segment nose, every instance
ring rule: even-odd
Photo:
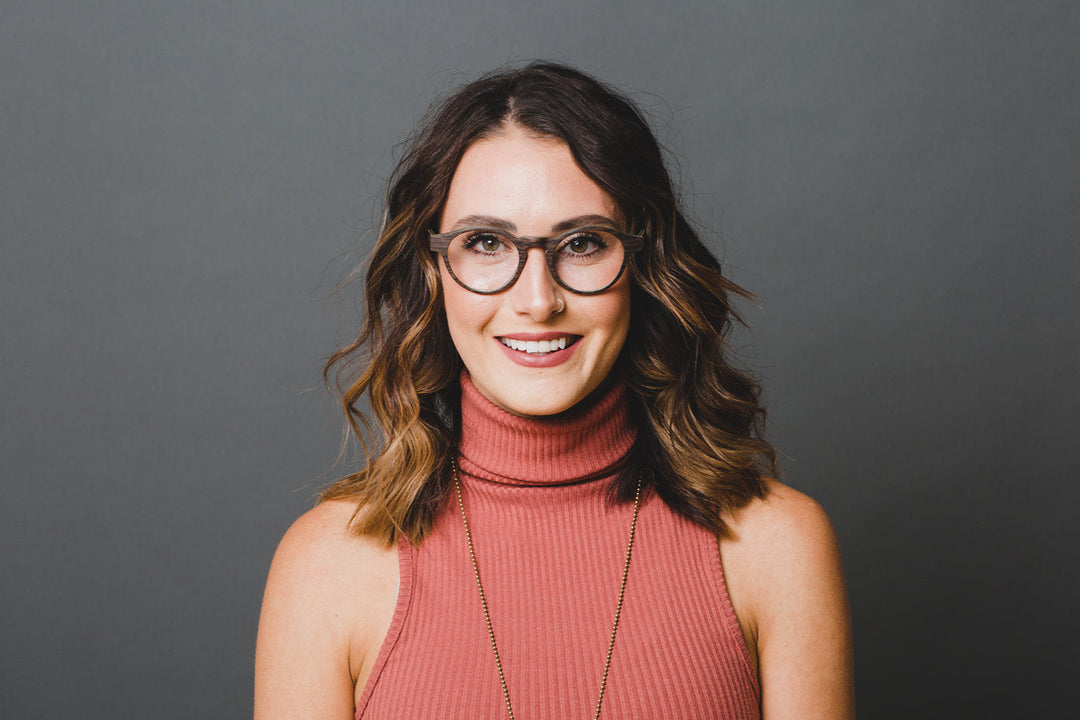
[[[560,306],[558,295],[559,286],[548,269],[544,251],[539,248],[532,248],[527,251],[526,262],[518,279],[510,289],[512,305],[516,313],[529,316],[537,322],[543,322],[549,319]]]

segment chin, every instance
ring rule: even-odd
[[[559,386],[562,392],[550,390],[542,386],[526,391],[519,387],[507,388],[509,392],[494,400],[495,404],[516,415],[527,417],[533,416],[539,417],[556,415],[570,410],[592,397],[598,386],[605,385],[602,381],[598,383],[590,383],[576,392],[566,392],[566,386]]]
[[[577,401],[570,399],[553,398],[549,397],[527,398],[517,397],[510,403],[496,403],[509,412],[524,417],[539,417],[556,415],[572,408],[576,405]]]

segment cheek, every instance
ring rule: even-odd
[[[469,338],[483,331],[490,316],[487,299],[464,290],[440,267],[440,277],[442,284],[442,295],[444,311],[451,336],[460,355],[465,356],[469,347],[474,347],[475,343],[466,344]]]
[[[605,297],[605,306],[600,311],[598,317],[608,337],[605,343],[604,354],[610,356],[617,356],[621,351],[627,337],[631,319],[630,306],[630,295],[629,284],[619,287],[619,291],[609,298]]]
[[[442,294],[443,306],[448,326],[453,334],[461,323],[461,316],[464,310],[459,299],[453,289],[448,288],[444,282]]]

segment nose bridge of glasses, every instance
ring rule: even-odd
[[[540,236],[513,236],[513,242],[520,250],[529,250],[537,248],[545,251],[550,247],[554,247],[558,240],[556,237]]]
[[[545,268],[553,280],[557,282],[555,274],[556,270],[553,260],[553,254],[561,240],[561,236],[513,236],[512,242],[524,257],[521,270],[521,275],[528,271],[529,265],[529,257],[535,257],[537,262]]]

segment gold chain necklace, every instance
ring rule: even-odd
[[[451,463],[456,493],[466,536],[471,562],[489,637],[495,659],[509,720],[514,720],[514,715],[499,653],[496,643],[485,594],[481,581],[473,543],[465,511],[456,464],[452,459]],[[635,494],[633,514],[612,629],[610,637],[593,720],[598,720],[604,695],[623,603],[638,515],[642,482],[639,476]]]

